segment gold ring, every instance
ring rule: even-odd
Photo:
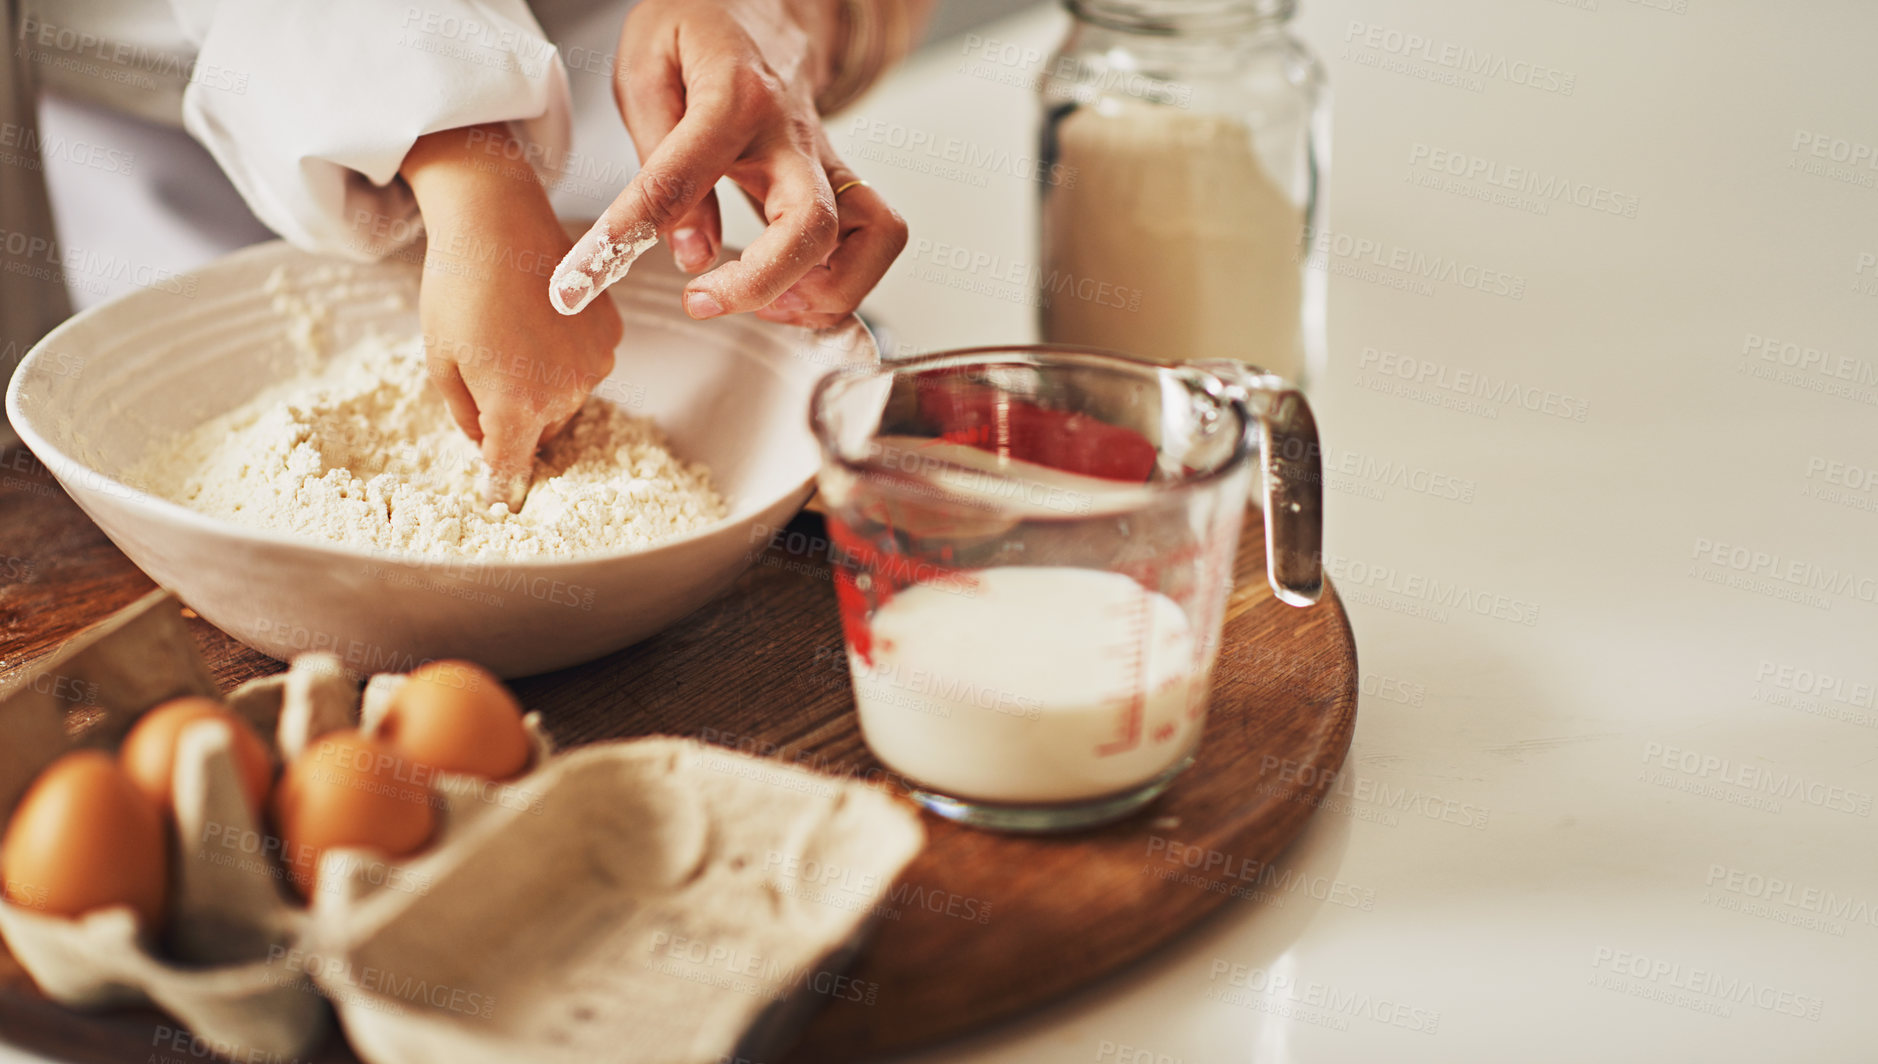
[[[848,181],[833,190],[833,196],[837,197],[847,190],[858,186],[867,187],[871,187],[867,181],[859,178]]]

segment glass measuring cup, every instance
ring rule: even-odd
[[[836,556],[835,578],[861,729],[873,754],[907,781],[915,799],[941,815],[981,826],[1020,831],[1068,830],[1119,818],[1152,801],[1191,761],[1201,734],[1240,528],[1254,476],[1261,476],[1270,583],[1282,601],[1309,606],[1321,593],[1321,469],[1314,419],[1302,395],[1279,378],[1236,362],[1153,363],[1076,347],[980,348],[833,372],[821,381],[811,401],[811,421],[824,453],[819,482]]]

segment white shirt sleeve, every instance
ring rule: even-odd
[[[195,72],[183,99],[185,128],[210,151],[259,219],[296,246],[367,261],[408,243],[420,231],[414,199],[396,175],[405,155],[421,134],[482,123],[507,122],[536,168],[553,178],[566,157],[571,125],[569,88],[563,64],[524,0],[321,0],[173,0],[180,23],[200,40]]]

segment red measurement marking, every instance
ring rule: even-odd
[[[845,524],[833,515],[828,515],[826,522],[831,538],[842,550],[833,569],[833,582],[847,642],[859,658],[868,665],[873,665],[871,630],[869,624],[869,605],[866,594],[855,583],[855,575],[848,563],[849,559],[873,553]]]
[[[982,424],[961,428],[955,428],[942,431],[938,438],[941,442],[980,447],[992,441],[992,425]]]
[[[1163,743],[1169,741],[1174,737],[1175,731],[1174,725],[1170,723],[1165,723],[1156,728],[1153,735],[1153,741],[1157,743]]]
[[[1125,609],[1127,617],[1133,621],[1133,638],[1121,652],[1129,657],[1127,668],[1132,678],[1131,695],[1119,722],[1119,735],[1113,740],[1097,747],[1097,756],[1111,756],[1136,748],[1141,740],[1147,695],[1147,662],[1149,623],[1149,599],[1144,589]]]
[[[865,596],[856,585],[852,575],[844,569],[838,567],[834,570],[833,577],[838,606],[848,644],[862,661],[871,666],[873,662],[871,633],[868,620],[868,605]]]
[[[830,514],[826,520],[831,540],[838,549],[833,574],[835,591],[847,641],[864,663],[873,665],[875,644],[870,629],[871,611],[887,603],[897,591],[917,583],[929,582],[962,592],[978,586],[970,572],[891,550],[879,550],[840,519]],[[892,542],[893,528],[884,527],[881,542]],[[864,574],[869,582],[864,591],[858,579]],[[949,546],[942,555],[946,562],[952,560]],[[889,651],[892,647],[882,644],[879,649]]]

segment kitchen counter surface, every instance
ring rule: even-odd
[[[1352,613],[1365,680],[1355,743],[1345,774],[1262,900],[1230,902],[1220,916],[1129,972],[1035,1016],[913,1058],[921,1064],[1117,1062],[1870,1060],[1874,1022],[1862,997],[1878,980],[1878,706],[1878,169],[1870,57],[1878,10],[1835,2],[1801,20],[1774,7],[1677,0],[1390,5],[1376,0],[1306,0],[1298,28],[1326,60],[1337,99],[1329,216],[1330,367],[1312,392],[1329,450],[1329,566]],[[914,239],[873,300],[902,353],[1034,336],[1023,275],[1033,252],[1033,82],[1066,17],[1041,7],[929,51],[833,125],[839,149],[909,217]],[[1569,195],[1534,205],[1495,200],[1517,168],[1573,184]],[[1467,287],[1488,270],[1512,281]]]

